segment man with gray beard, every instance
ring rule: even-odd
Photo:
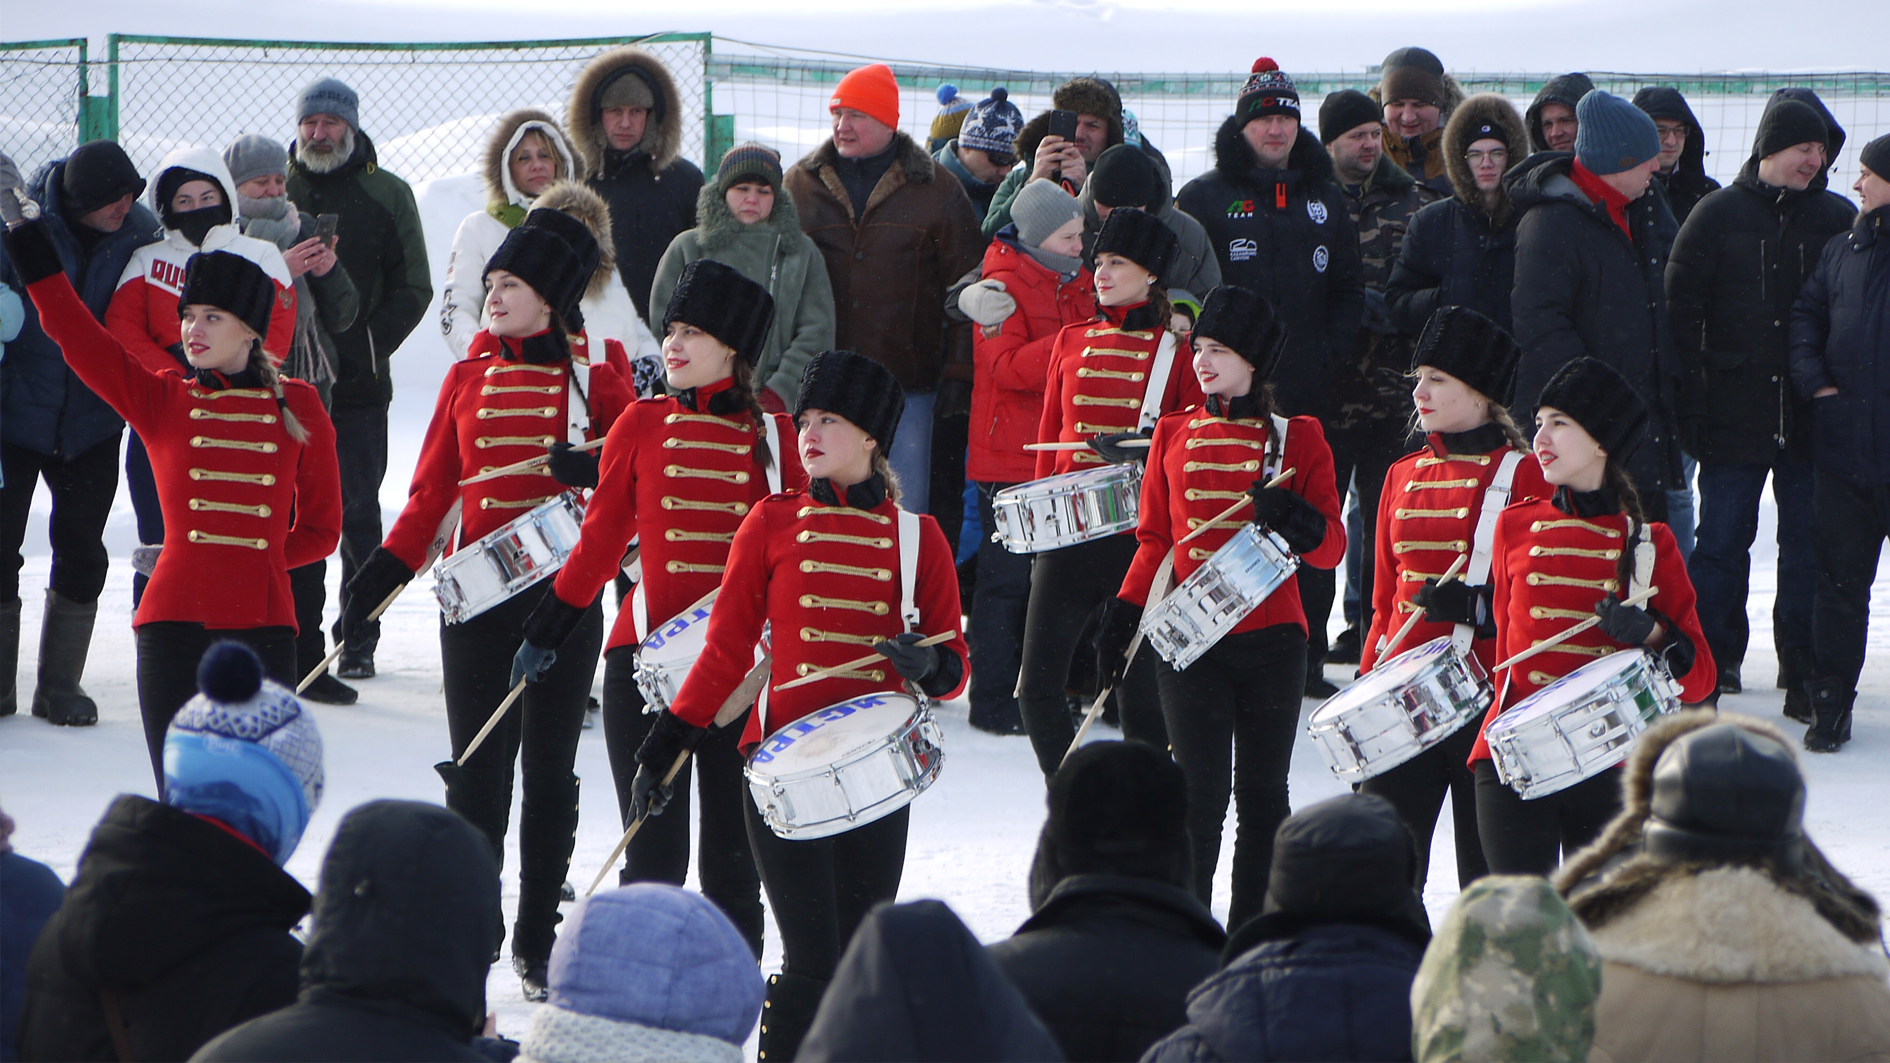
[[[298,211],[306,215],[336,214],[340,218],[335,253],[358,293],[358,314],[351,326],[332,335],[336,353],[330,412],[336,428],[343,506],[341,607],[345,614],[349,598],[347,587],[361,561],[382,541],[379,491],[387,460],[387,410],[392,394],[390,358],[425,313],[433,295],[422,229],[413,195],[407,183],[378,165],[373,143],[359,127],[357,93],[336,78],[322,78],[305,88],[298,99],[296,148],[288,166],[287,195]],[[368,623],[343,648],[337,671],[343,679],[372,678],[379,623]]]

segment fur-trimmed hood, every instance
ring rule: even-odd
[[[718,191],[715,181],[705,184],[698,195],[696,212],[699,243],[705,252],[711,253],[732,245],[743,233],[767,233],[789,236],[801,233],[799,214],[791,194],[783,187],[772,182],[775,196],[770,216],[750,226],[742,224],[728,208],[726,194]]]
[[[609,207],[601,197],[577,179],[561,179],[550,184],[533,203],[534,209],[558,210],[582,221],[597,242],[600,253],[600,262],[586,288],[585,297],[596,297],[603,293],[609,285],[616,282],[616,261]]]
[[[1440,123],[1447,122],[1466,100],[1466,93],[1454,75],[1447,72],[1441,77],[1444,90],[1444,99],[1440,108]],[[1382,108],[1384,103],[1382,96],[1381,86],[1375,84],[1367,91],[1367,95]]]
[[[592,59],[576,79],[568,107],[565,127],[591,174],[604,174],[608,142],[601,125],[601,110],[597,102],[603,90],[620,77],[632,73],[642,78],[656,99],[643,138],[635,150],[647,155],[651,172],[660,173],[677,159],[682,140],[682,112],[680,96],[667,67],[653,54],[636,46],[623,46],[604,52]]]
[[[1483,197],[1463,156],[1476,137],[1475,132],[1487,124],[1502,129],[1508,142],[1511,159],[1519,161],[1528,154],[1528,139],[1522,117],[1505,97],[1494,93],[1484,93],[1466,99],[1447,122],[1442,147],[1445,155],[1447,170],[1455,195],[1461,202],[1479,213],[1483,212]],[[1501,229],[1511,213],[1511,204],[1507,191],[1499,179],[1497,208],[1490,220],[1492,229]]]
[[[537,130],[547,137],[562,160],[560,180],[583,181],[587,168],[583,158],[576,151],[569,137],[553,116],[536,108],[520,108],[503,115],[488,140],[482,159],[481,170],[489,205],[510,205],[530,209],[533,200],[519,191],[513,181],[507,161],[527,131]]]
[[[1215,167],[1222,176],[1231,180],[1242,180],[1262,168],[1258,157],[1242,134],[1243,123],[1231,114],[1219,127],[1214,140]],[[1288,156],[1286,172],[1294,174],[1293,187],[1301,188],[1334,179],[1334,167],[1329,155],[1312,129],[1302,125]]]
[[[896,131],[892,145],[895,155],[894,163],[901,168],[908,182],[926,184],[936,180],[938,167],[931,155],[924,151],[924,147],[903,131]],[[821,169],[836,167],[840,159],[831,136],[817,148],[795,164],[818,178]]]

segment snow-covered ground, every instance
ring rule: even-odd
[[[0,720],[0,803],[19,823],[12,844],[70,879],[93,824],[116,793],[154,793],[136,707],[134,646],[130,627],[129,565],[118,562],[104,595],[85,686],[100,704],[100,724],[90,729],[55,728],[24,714]],[[1026,739],[992,737],[969,728],[962,700],[942,710],[948,760],[939,782],[915,803],[902,898],[936,897],[948,901],[982,940],[1008,936],[1027,915],[1026,873],[1043,813],[1041,780]],[[386,617],[376,679],[359,683],[363,700],[351,707],[314,706],[326,744],[327,794],[288,869],[312,888],[338,819],[351,807],[381,796],[441,801],[441,787],[431,766],[449,753],[441,701],[435,602],[423,576]],[[1809,781],[1807,829],[1839,867],[1880,897],[1890,898],[1890,785],[1883,767],[1890,746],[1890,585],[1880,584],[1873,603],[1872,662],[1864,674],[1852,743],[1839,755],[1805,757]],[[601,730],[590,730],[580,741],[577,771],[586,780],[572,879],[583,889],[619,835]],[[1774,567],[1761,548],[1755,560],[1751,652],[1744,671],[1750,693],[1723,699],[1722,708],[1779,721],[1769,620]],[[1303,735],[1294,753],[1290,780],[1295,808],[1343,791]],[[27,608],[20,693],[30,696],[46,558],[29,558],[21,581]],[[494,966],[488,994],[503,1033],[521,1035],[529,1014],[508,964]],[[1457,894],[1447,813],[1441,819],[1426,902],[1436,918]],[[1229,849],[1224,845],[1214,912],[1225,917],[1229,885]],[[771,928],[763,968],[778,969],[779,943]],[[1769,545],[1773,533],[1769,501],[1759,539]],[[514,877],[505,886],[508,909],[517,899]],[[517,869],[514,846],[507,870]]]

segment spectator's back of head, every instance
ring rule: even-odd
[[[1033,909],[1041,904],[1059,880],[1074,874],[1113,874],[1152,879],[1186,889],[1192,885],[1191,848],[1188,839],[1185,779],[1179,767],[1164,754],[1140,742],[1094,742],[1075,751],[1048,781],[1048,813],[1032,867],[1030,888]]]
[[[1125,144],[1119,144],[1104,151],[1097,160],[1086,186],[1096,203],[1110,207],[1133,207],[1157,213],[1166,206],[1167,184],[1153,159],[1139,148]]]
[[[73,220],[129,195],[134,197],[143,193],[147,184],[121,146],[110,140],[97,140],[81,145],[66,158],[61,178],[62,208]]]
[[[1277,831],[1262,914],[1233,932],[1224,956],[1237,956],[1259,938],[1283,936],[1297,926],[1345,923],[1376,926],[1398,933],[1422,947],[1430,938],[1428,919],[1413,886],[1417,856],[1414,839],[1393,806],[1382,798],[1371,794],[1346,794],[1303,808],[1282,822]]]
[[[1805,783],[1792,752],[1769,737],[1731,723],[1721,723],[1691,732],[1669,745],[1654,764],[1650,815],[1643,828],[1645,853],[1670,863],[1755,864],[1770,863],[1790,873],[1802,867],[1803,844],[1802,817],[1805,798]]]

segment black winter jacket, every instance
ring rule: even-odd
[[[620,272],[639,314],[650,324],[650,294],[662,256],[675,236],[696,226],[696,200],[705,180],[699,167],[686,159],[675,159],[659,173],[652,172],[649,155],[639,151],[623,152],[606,152],[604,171],[589,178],[587,183],[609,204],[613,239]],[[660,319],[652,324],[653,331],[661,331]]]
[[[1663,277],[1677,227],[1663,197],[1652,190],[1627,205],[1626,214],[1633,240],[1570,177],[1574,154],[1542,151],[1512,168],[1503,180],[1519,214],[1511,308],[1514,338],[1522,349],[1513,402],[1518,424],[1533,424],[1537,400],[1545,384],[1565,363],[1584,355],[1604,361],[1622,373],[1646,405],[1649,413],[1644,439],[1624,461],[1643,497],[1679,484],[1681,454],[1676,438],[1674,395],[1678,372],[1670,335]]]
[[[1676,348],[1683,372],[1678,407],[1681,437],[1688,452],[1704,462],[1769,464],[1788,443],[1801,457],[1809,450],[1802,431],[1807,407],[1790,389],[1787,336],[1791,308],[1829,240],[1849,228],[1855,213],[1846,202],[1819,190],[1794,191],[1764,184],[1757,176],[1757,160],[1749,160],[1732,186],[1707,194],[1680,229],[1664,279]]]
[[[119,1057],[107,1028],[103,1000],[110,993],[122,1017],[132,1060],[185,1060],[204,1043],[236,1024],[292,1002],[302,947],[289,932],[309,910],[309,893],[262,852],[208,821],[137,795],[121,795],[113,801],[89,840],[63,906],[45,926],[29,960],[27,995],[21,1030],[22,1060],[115,1060]]]
[[[1364,309],[1359,243],[1343,193],[1333,179],[1333,163],[1313,132],[1302,126],[1283,170],[1263,168],[1231,115],[1221,126],[1215,138],[1216,167],[1183,186],[1176,204],[1205,227],[1221,265],[1222,283],[1246,287],[1269,299],[1287,327],[1286,350],[1271,379],[1283,413],[1330,418],[1333,406],[1332,386],[1338,367],[1352,360]]]
[[[500,891],[497,868],[484,837],[449,810],[419,802],[387,800],[360,806],[345,817],[324,861],[313,929],[301,967],[302,989],[294,1005],[246,1023],[209,1043],[193,1059],[200,1061],[374,1061],[477,1060],[489,1058],[476,1039],[485,1015],[485,980],[500,935]]]
[[[1791,374],[1798,394],[1807,399],[1826,386],[1839,389],[1836,395],[1811,400],[1814,425],[1814,459],[1818,467],[1865,488],[1890,483],[1890,208],[1881,207],[1858,218],[1849,232],[1831,239],[1793,307],[1789,334]]]
[[[1067,1059],[1088,1061],[1137,1060],[1150,1045],[1186,1022],[1187,993],[1216,970],[1226,933],[1191,893],[1154,880],[1106,874],[1085,874],[1065,877],[1012,938],[987,946],[988,953],[1054,1035]]]
[[[1511,211],[1500,226],[1492,226],[1489,214],[1454,197],[1426,205],[1413,218],[1387,285],[1387,298],[1395,324],[1405,334],[1418,335],[1437,308],[1453,305],[1464,306],[1485,314],[1507,331],[1512,329],[1510,304],[1515,265],[1517,215]]]

